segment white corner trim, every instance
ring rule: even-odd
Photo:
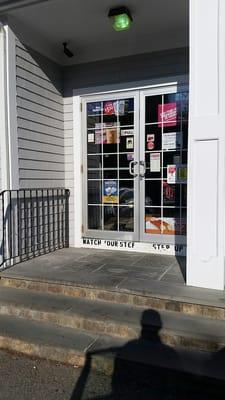
[[[18,144],[17,121],[16,84],[16,39],[14,34],[10,28],[6,25],[6,37],[7,59],[7,95],[8,117],[8,135],[9,157],[9,171],[10,189],[19,189],[19,173],[18,150]]]
[[[1,171],[2,185],[0,190],[15,189],[19,189],[19,178],[18,155],[17,119],[16,94],[16,64],[15,41],[15,36],[8,26],[2,26],[0,32],[0,88],[1,92],[0,101],[0,140],[1,162]]]
[[[81,247],[82,229],[82,174],[81,170],[82,162],[82,146],[81,123],[81,96],[73,96],[73,146],[74,168],[74,239],[74,247]],[[75,193],[77,194],[75,197]]]
[[[5,27],[2,26],[0,30],[0,90],[1,94],[0,99],[0,141],[1,163],[1,171],[0,169],[1,177],[1,186],[0,191],[4,190],[9,188],[9,181],[8,158],[8,135],[7,106],[7,77],[6,54],[6,34]]]

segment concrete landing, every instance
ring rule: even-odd
[[[216,318],[225,319],[225,292],[189,287],[185,286],[185,258],[178,258],[171,256],[163,256],[150,254],[100,250],[88,249],[74,249],[70,248],[57,251],[14,266],[0,273],[1,280],[13,280],[22,282],[33,282],[48,283],[48,289],[54,291],[60,291],[59,286],[98,289],[102,291],[101,299],[108,300],[104,295],[103,291],[110,293],[134,294],[145,297],[150,296],[160,299],[166,299],[170,301],[170,306],[173,300],[201,306],[211,306],[218,309]],[[67,294],[65,288],[60,293],[73,295],[71,290]],[[151,304],[140,302],[141,306],[151,306]],[[119,302],[126,302],[120,296]],[[207,310],[207,316],[213,317]],[[92,290],[90,296],[95,297]],[[139,304],[134,298],[135,305]],[[90,295],[86,292],[85,297]],[[36,290],[33,284],[32,289]],[[108,298],[110,300],[117,301],[114,299]],[[18,283],[14,287],[19,287]],[[184,308],[180,311],[185,312]],[[57,288],[55,284],[59,284]],[[43,290],[47,289],[43,286]]]
[[[142,253],[136,253],[116,251],[88,249],[77,249],[72,248],[68,249],[63,249],[31,260],[17,265],[3,272],[2,276],[19,277],[52,281],[60,281],[85,285],[109,287],[116,288],[129,284],[133,279],[140,284],[144,281],[153,281],[183,285],[185,282],[185,258],[178,258],[171,256],[165,256]]]

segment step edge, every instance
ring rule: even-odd
[[[71,317],[65,318],[65,315],[60,313],[58,316],[58,323],[55,318],[56,313],[52,312],[36,311],[26,308],[20,309],[20,315],[16,314],[15,311],[18,307],[11,308],[11,312],[4,313],[0,304],[0,315],[4,316],[5,315],[30,321],[53,324],[52,325],[76,330],[85,331],[86,333],[90,333],[123,339],[135,339],[140,337],[141,327],[134,324],[129,323],[125,325],[113,320],[108,321],[110,326],[106,329],[103,329],[107,321],[97,320],[93,318],[85,318],[75,315],[76,322],[72,324],[68,322],[71,321]],[[218,337],[207,335],[204,337],[199,333],[195,333],[167,328],[162,328],[159,333],[159,337],[165,344],[182,346],[184,348],[188,348],[207,351],[217,351],[225,346],[225,338]],[[88,326],[93,323],[94,323],[95,329]],[[115,331],[119,328],[120,334]],[[65,322],[59,322],[60,318]],[[122,331],[127,332],[127,334],[123,334]]]
[[[192,314],[197,315],[205,316],[203,310],[206,309],[213,311],[211,312],[223,313],[223,319],[225,319],[225,307],[218,305],[209,304],[201,301],[197,298],[197,302],[191,301],[191,299],[185,300],[179,297],[175,298],[171,296],[163,294],[148,292],[150,293],[144,293],[137,291],[125,289],[121,290],[116,290],[104,288],[93,286],[87,286],[83,285],[73,284],[66,282],[43,280],[38,280],[27,278],[10,277],[0,276],[0,285],[7,287],[11,287],[38,292],[42,292],[43,289],[38,289],[14,286],[7,285],[3,282],[12,281],[19,283],[26,282],[35,284],[39,284],[43,285],[50,286],[46,291],[53,294],[57,292],[48,289],[56,285],[61,288],[65,287],[74,291],[78,290],[93,291],[97,293],[136,297],[140,299],[160,301],[169,302],[176,304],[181,304],[185,308],[198,307],[202,309],[202,312],[197,311]],[[83,296],[79,296],[85,298],[94,299],[107,302],[117,302],[103,298]],[[192,315],[191,311],[185,310],[179,310],[171,309],[171,311],[184,313],[187,314]],[[63,293],[63,291],[59,293],[68,297],[80,297],[78,296],[74,296],[71,294]],[[141,304],[134,302],[133,305],[137,307],[148,307]],[[170,309],[159,307],[159,309],[166,310],[170,311]],[[207,318],[217,319],[218,318],[211,316]],[[123,304],[129,304],[131,303],[123,302]]]

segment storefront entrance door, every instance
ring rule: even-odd
[[[184,243],[186,231],[186,198],[187,164],[187,118],[188,101],[186,92],[177,92],[176,87],[168,87],[141,91],[139,90],[99,96],[91,96],[83,99],[83,143],[84,151],[83,174],[83,223],[85,236],[97,238],[167,243]]]

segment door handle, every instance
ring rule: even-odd
[[[140,169],[143,168],[143,172],[142,173],[140,172],[139,174],[141,178],[144,178],[145,177],[146,169],[146,165],[145,161],[140,161],[139,163]]]
[[[129,164],[129,171],[130,175],[134,176],[132,177],[136,177],[139,175],[134,172],[134,170],[135,166],[139,163],[136,161],[131,161]]]

